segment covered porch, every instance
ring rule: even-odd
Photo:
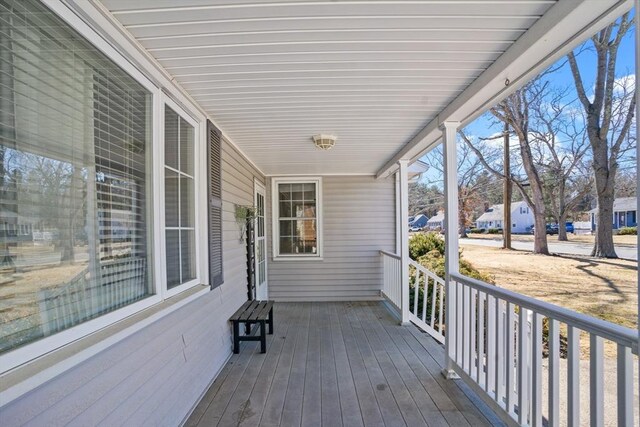
[[[187,426],[290,426],[294,425],[355,426],[476,426],[501,425],[499,418],[461,380],[449,381],[442,376],[444,349],[440,343],[413,325],[399,325],[383,302],[304,302],[300,303],[275,303],[275,333],[268,336],[268,350],[266,355],[260,354],[257,343],[242,344],[241,353],[232,357],[202,399],[187,422]]]
[[[594,33],[632,8],[632,0],[412,0],[408,1],[204,0],[51,0],[14,2],[4,12],[17,52],[47,52],[43,64],[56,59],[38,40],[51,38],[62,52],[68,39],[81,39],[73,55],[95,48],[115,63],[109,65],[142,86],[145,102],[134,100],[148,153],[139,171],[149,185],[144,199],[150,215],[139,223],[147,243],[144,279],[149,290],[140,301],[119,296],[101,308],[114,316],[79,315],[71,309],[63,333],[49,331],[7,354],[0,403],[7,425],[38,425],[341,426],[605,425],[605,418],[626,426],[637,425],[638,332],[461,275],[459,267],[457,132]],[[446,264],[442,278],[409,257],[408,201],[409,183],[419,158],[440,144],[444,145],[444,229]],[[267,353],[261,355],[257,343],[242,343],[240,354],[232,355],[229,316],[251,298],[275,300],[275,332],[267,337]],[[71,100],[83,100],[80,117],[93,133],[101,108],[92,79],[71,86]],[[615,343],[615,371],[605,371],[604,341]],[[93,193],[101,175],[89,172],[86,187],[92,205],[101,200]],[[118,134],[114,157],[131,148],[127,137]],[[29,83],[19,101],[30,107],[33,83]],[[328,135],[336,145],[329,151],[314,141]],[[25,127],[40,117],[24,106]],[[34,149],[24,139],[13,144],[29,155]],[[60,127],[56,119],[41,131],[47,137]],[[605,382],[614,381],[615,394],[605,395]],[[49,81],[42,97],[56,100]],[[23,43],[24,27],[36,47]],[[95,66],[97,76],[106,59],[100,56]],[[74,301],[56,297],[65,310]],[[88,248],[98,254],[98,243],[87,241]],[[40,82],[40,70],[25,69]],[[50,26],[62,34],[45,34]]]

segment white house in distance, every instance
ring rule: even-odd
[[[511,233],[526,233],[530,231],[531,227],[534,223],[534,219],[533,212],[525,201],[511,203],[511,217],[512,221],[511,228]],[[504,207],[503,203],[492,206],[476,220],[476,228],[487,229],[494,228],[503,229]]]
[[[427,225],[428,228],[433,230],[438,229],[444,229],[444,211],[440,210],[436,215],[432,217],[428,220]]]
[[[618,198],[614,200],[613,211],[613,228],[617,229],[625,227],[632,227],[637,226],[637,197],[628,197],[624,198]],[[590,216],[591,226],[592,231],[596,229],[596,223],[597,207],[588,212]]]

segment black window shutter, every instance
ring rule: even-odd
[[[208,235],[209,249],[209,278],[211,289],[218,287],[223,283],[223,261],[222,238],[222,209],[221,148],[222,143],[220,130],[214,126],[211,121],[207,121],[208,155],[208,198],[209,208],[208,219],[209,231]]]

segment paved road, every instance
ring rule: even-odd
[[[590,256],[593,245],[589,243],[569,242],[561,242],[549,240],[548,242],[549,250],[553,253],[575,255],[583,255]],[[625,259],[634,260],[638,260],[638,252],[636,247],[629,245],[616,245],[616,252],[619,257]],[[476,239],[471,238],[467,239],[460,239],[460,245],[474,245],[494,247],[502,247],[502,240]],[[519,250],[533,251],[533,242],[512,241],[512,248]]]

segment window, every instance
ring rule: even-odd
[[[195,128],[168,106],[165,106],[164,133],[165,171],[165,224],[166,268],[167,288],[171,289],[193,281],[197,277],[196,270],[195,214],[194,149]]]
[[[273,181],[272,194],[274,230],[274,257],[283,259],[290,258],[321,258],[322,254],[321,211],[321,196],[322,190],[320,178],[306,179],[289,179],[275,178]]]
[[[0,215],[0,301],[0,354],[9,351],[136,303],[153,295],[151,257],[152,208],[151,144],[152,95],[149,91],[84,39],[37,0],[5,0],[0,5],[0,44],[4,48],[0,68],[3,83],[0,87]]]

